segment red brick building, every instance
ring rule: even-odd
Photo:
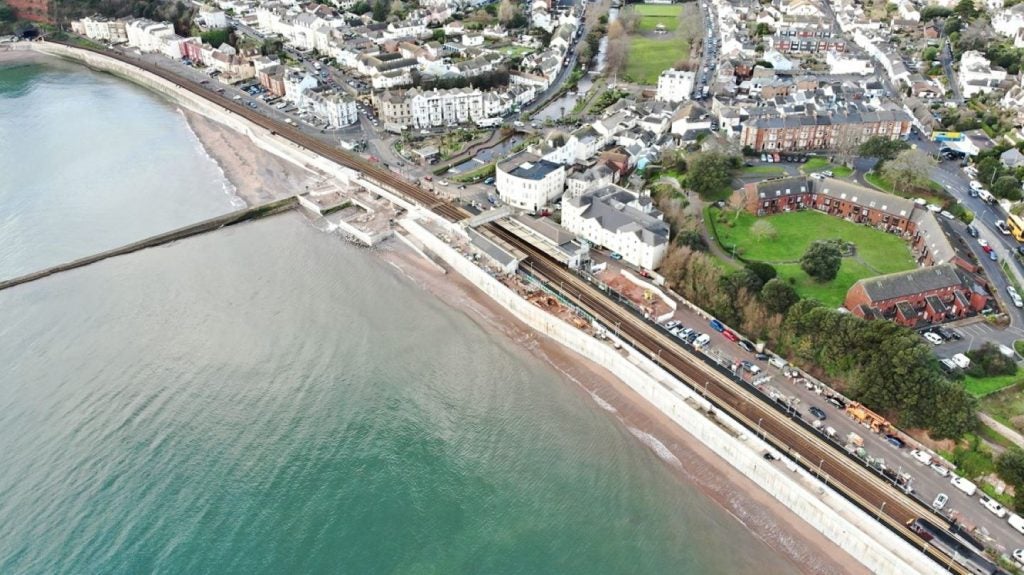
[[[14,10],[18,18],[35,22],[52,23],[49,0],[7,0],[7,4]]]
[[[827,114],[809,114],[785,116],[766,116],[750,120],[743,125],[740,144],[749,147],[758,152],[769,151],[806,151],[835,149],[841,145],[857,145],[872,137],[878,136],[893,140],[905,138],[910,134],[912,123],[910,116],[901,110],[888,111],[858,112]]]
[[[985,307],[989,298],[985,290],[976,284],[973,277],[951,264],[940,264],[934,266],[859,280],[848,291],[844,304],[853,314],[866,319],[887,319],[908,327],[913,327],[925,323],[939,323],[953,320],[975,314]]]
[[[256,74],[260,85],[276,97],[282,97],[286,95],[285,72],[284,67],[277,65],[273,65],[262,69]]]

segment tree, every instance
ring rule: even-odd
[[[974,0],[960,0],[954,9],[955,13],[965,20],[969,21],[981,14],[975,5]]]
[[[710,197],[719,193],[728,186],[731,179],[731,172],[730,159],[723,154],[715,152],[710,152],[695,155],[688,160],[687,175],[686,180],[688,187],[703,197]]]
[[[952,14],[952,10],[943,6],[935,5],[929,5],[921,9],[920,14],[922,22],[937,18],[945,18]]]
[[[593,58],[594,54],[589,43],[583,42],[578,44],[578,60],[583,68],[587,68]]]
[[[1003,166],[997,158],[989,156],[981,159],[976,163],[978,181],[984,184],[993,185],[996,179],[1002,174]]]
[[[777,270],[771,265],[767,263],[758,261],[753,261],[746,264],[746,267],[757,275],[760,279],[762,284],[766,283],[771,280],[777,278]]]
[[[1007,199],[1013,201],[1018,201],[1022,198],[1021,183],[1016,177],[1009,175],[999,176],[992,186],[991,192],[997,197]]]
[[[882,160],[888,160],[894,158],[900,152],[909,148],[909,144],[901,140],[894,140],[881,136],[873,136],[861,144],[858,151],[861,156],[873,157]]]
[[[765,283],[760,293],[761,299],[767,309],[772,313],[785,314],[795,304],[800,301],[800,297],[793,286],[782,280],[776,278]]]
[[[905,192],[915,187],[926,188],[930,180],[930,173],[935,164],[935,160],[923,152],[915,149],[909,149],[901,152],[893,159],[888,161],[882,166],[881,173],[884,178],[893,185],[894,191]]]
[[[758,241],[767,240],[772,240],[777,237],[778,233],[774,226],[768,221],[764,219],[759,219],[751,227],[751,233]]]
[[[921,60],[929,64],[933,61],[937,59],[938,53],[938,47],[927,47],[922,51]]]
[[[812,243],[801,258],[800,263],[803,270],[810,276],[820,282],[830,281],[835,278],[841,264],[841,254],[837,245],[833,242],[819,240]]]
[[[390,11],[390,4],[389,0],[375,0],[375,1],[372,7],[372,16],[374,21],[381,22],[386,20]]]
[[[366,14],[366,13],[372,11],[371,7],[366,0],[361,0],[354,5],[350,10],[353,14],[360,15]]]
[[[996,461],[996,468],[999,475],[1004,481],[1015,486],[1024,486],[1024,449],[1017,446],[1013,446],[1000,455]]]
[[[754,31],[754,35],[759,37],[764,36],[770,35],[774,33],[771,27],[766,23],[761,22],[757,24]]]
[[[16,15],[13,9],[5,3],[0,2],[0,22],[6,22],[10,23],[16,21]]]

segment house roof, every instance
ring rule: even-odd
[[[903,218],[910,218],[915,208],[914,201],[880,191],[831,178],[827,179],[810,183],[815,193],[850,202],[866,208],[876,210]]]
[[[859,280],[854,285],[861,285],[864,291],[872,302],[888,300],[907,297],[934,290],[963,285],[963,280],[953,264],[940,264],[935,266],[917,269]]]
[[[580,216],[585,219],[595,219],[601,227],[616,234],[631,233],[636,234],[639,239],[649,245],[660,245],[666,243],[669,237],[669,224],[630,205],[649,198],[640,198],[635,194],[614,184],[610,184],[587,192],[578,197],[563,200],[575,207],[585,207]]]

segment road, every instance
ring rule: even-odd
[[[693,99],[703,99],[703,89],[713,84],[716,72],[717,57],[720,41],[717,17],[712,3],[707,0],[701,0],[698,4],[705,33],[701,56],[695,75]]]
[[[823,476],[864,509],[873,510],[877,507],[879,519],[903,536],[923,546],[923,541],[904,527],[905,521],[928,512],[924,508],[913,503],[862,466],[852,463],[844,453],[830,446],[808,428],[779,411],[778,407],[752,392],[750,387],[739,384],[721,369],[709,365],[689,351],[661,329],[625,312],[591,286],[561,268],[546,267],[541,263],[542,274],[558,277],[573,288],[581,304],[587,307],[607,325],[615,325],[637,348],[658,358],[667,368],[692,386],[703,384],[705,394],[715,397],[719,409],[724,409],[753,430],[769,439],[783,453],[799,454],[797,461],[806,468]],[[218,95],[203,86],[176,75],[167,69],[121,57],[212,102],[299,146],[339,164],[361,172],[365,178],[390,188],[393,192],[425,206],[447,219],[456,221],[466,218],[466,212],[448,203],[439,201],[428,192],[392,172],[350,153],[340,150],[288,125],[270,119],[250,108]],[[517,239],[515,244],[537,257],[536,250],[524,247]],[[494,231],[497,226],[489,225],[487,229]],[[934,548],[925,551],[934,554]]]
[[[952,99],[958,104],[963,104],[964,101],[961,93],[956,74],[953,68],[953,57],[950,40],[945,39],[942,50],[940,50],[940,61],[947,79],[947,83],[953,97]]]

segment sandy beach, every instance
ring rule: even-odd
[[[183,115],[209,155],[218,163],[228,179],[236,187],[236,194],[250,206],[300,193],[319,177],[312,172],[297,166],[257,147],[252,141],[220,123],[194,112],[181,108]]]
[[[600,406],[637,440],[637,447],[651,449],[684,482],[695,485],[710,498],[718,503],[770,547],[799,566],[803,573],[829,575],[869,573],[863,566],[802,520],[636,394],[609,372],[528,328],[456,273],[442,274],[437,268],[397,240],[390,240],[374,251],[408,279],[454,308],[463,312],[489,331],[502,334],[523,350],[525,361],[537,358],[547,362],[565,376],[584,398]],[[235,186],[237,195],[250,205],[298,193],[321,177],[260,149],[248,139],[229,128],[198,114],[183,110],[183,115],[209,155],[220,165],[227,179]],[[50,59],[37,53],[0,51],[0,63],[15,61],[31,62]]]
[[[639,448],[652,449],[681,480],[695,485],[706,495],[719,504],[766,544],[798,565],[804,573],[820,575],[865,574],[869,571],[820,533],[797,517],[784,506],[678,426],[608,371],[530,329],[456,273],[444,274],[400,242],[391,240],[377,252],[411,281],[467,315],[484,328],[504,335],[531,355],[541,358],[556,369],[586,397],[599,405],[637,438]]]

